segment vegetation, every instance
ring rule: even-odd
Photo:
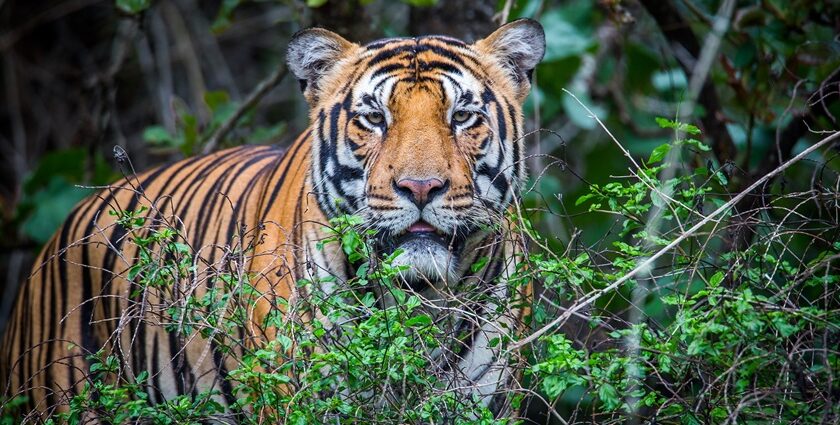
[[[492,12],[502,21],[525,16],[540,19],[546,30],[549,51],[535,74],[535,88],[526,109],[531,133],[528,163],[532,178],[510,220],[532,242],[513,284],[536,283],[526,335],[498,343],[526,357],[521,383],[512,396],[523,423],[835,423],[840,420],[840,295],[838,291],[840,164],[836,154],[840,87],[840,6],[830,1],[565,1],[433,2],[323,1],[225,2],[211,8],[193,1],[160,2],[116,0],[105,15],[86,19],[71,13],[48,23],[16,24],[26,5],[0,5],[1,26],[14,29],[0,36],[6,86],[0,106],[12,131],[0,133],[13,142],[9,183],[1,189],[3,239],[10,244],[2,262],[10,283],[20,279],[13,266],[47,239],[72,205],[100,185],[119,175],[106,159],[114,142],[123,146],[140,169],[162,160],[243,143],[289,142],[306,123],[305,106],[280,64],[285,41],[299,26],[315,23],[343,31],[349,39],[420,32],[434,16],[471,14],[469,25],[448,27],[457,37],[476,37],[476,27],[493,28]],[[397,271],[388,258],[375,258],[355,217],[339,217],[329,224],[335,240],[359,266],[356,278],[335,294],[312,292],[309,300],[286,306],[304,316],[326,316],[333,327],[270,315],[265,323],[278,331],[274,342],[250,348],[228,338],[225,330],[245,326],[251,287],[246,273],[215,274],[216,289],[154,306],[180,336],[199,333],[242,359],[227,378],[239,395],[237,410],[224,413],[212,393],[185,396],[155,406],[143,390],[149,375],[126,376],[114,355],[96,354],[87,391],[73,399],[70,412],[52,417],[53,423],[81,423],[90,411],[111,422],[198,423],[212,415],[248,423],[496,423],[486,412],[442,387],[429,353],[454,341],[419,297],[393,283]],[[140,250],[140,262],[130,271],[139,291],[153,291],[165,299],[189,273],[195,252],[172,225],[147,222],[140,211],[114,211]],[[47,94],[33,65],[79,64],[43,46],[69,31],[95,65],[89,81],[55,73],[56,109],[68,113],[73,84],[84,88],[86,130],[69,126],[59,113],[44,131],[35,131]],[[106,34],[86,34],[92,18],[107,21]],[[261,46],[248,26],[275,29]],[[375,300],[386,293],[398,301],[394,307],[381,307]],[[24,50],[32,45],[43,56],[37,60]],[[398,384],[400,397],[381,396]],[[11,413],[1,423],[16,423]],[[18,399],[3,406],[11,412]]]

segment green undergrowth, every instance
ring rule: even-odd
[[[566,422],[624,423],[628,420],[678,424],[733,423],[828,423],[838,419],[837,371],[840,367],[840,300],[836,262],[840,257],[835,189],[822,185],[822,191],[774,192],[745,225],[730,210],[709,221],[707,215],[729,201],[727,174],[715,167],[696,127],[663,119],[660,126],[676,131],[676,140],[658,147],[627,176],[591,186],[574,204],[584,214],[607,214],[616,222],[595,245],[549,237],[523,214],[510,217],[532,243],[509,285],[536,284],[526,333],[541,332],[541,337],[521,350],[527,358],[519,391],[509,395],[515,411],[540,411],[549,418],[564,417]],[[113,211],[119,225],[127,229],[138,255],[127,276],[134,284],[132,298],[149,297],[148,311],[162,316],[160,325],[183,341],[196,334],[213,341],[220,354],[238,359],[225,378],[237,401],[224,408],[221,389],[186,395],[155,405],[149,398],[150,371],[128,371],[118,355],[107,348],[90,356],[91,369],[82,392],[70,399],[70,411],[45,419],[48,424],[78,424],[95,417],[106,423],[201,423],[211,418],[247,423],[518,423],[517,419],[495,420],[489,410],[448,386],[432,354],[458,339],[428,310],[423,298],[401,286],[393,260],[400,252],[378,259],[371,247],[372,232],[361,230],[362,220],[352,216],[335,217],[326,228],[331,236],[319,248],[338,244],[354,265],[354,277],[345,283],[333,278],[298,282],[298,291],[309,295],[293,300],[280,300],[261,326],[275,332],[270,342],[245,343],[234,336],[249,324],[249,313],[259,295],[251,284],[255,277],[234,266],[203,276],[194,251],[175,226],[151,221],[145,206],[135,211]],[[213,283],[205,291],[181,291],[198,274]],[[572,307],[577,313],[558,326],[542,328]],[[233,258],[248,257],[250,246],[232,247]],[[827,160],[821,169],[827,181],[838,176]],[[752,232],[745,245],[735,246],[737,232]],[[651,266],[637,271],[641,262],[662,253]],[[617,287],[612,283],[632,272],[633,277]],[[704,219],[706,223],[690,235],[687,230]],[[17,422],[9,412],[1,423]],[[11,413],[20,399],[4,406]],[[675,247],[659,252],[679,238]]]
[[[840,294],[837,289],[837,262],[840,252],[834,189],[821,192],[771,191],[765,204],[735,216],[731,208],[690,234],[686,231],[730,200],[727,176],[710,158],[695,126],[659,119],[660,126],[678,131],[678,140],[660,146],[627,177],[614,178],[607,184],[593,184],[575,203],[587,213],[615,215],[615,226],[594,247],[574,240],[560,244],[533,231],[530,236],[542,247],[558,247],[535,252],[525,264],[533,269],[533,279],[543,284],[533,307],[536,328],[593,294],[601,294],[564,328],[551,329],[535,345],[527,372],[532,386],[540,390],[554,410],[574,421],[595,420],[600,423],[622,423],[630,419],[680,424],[735,423],[830,423],[840,418],[835,385],[840,364]],[[649,267],[635,270],[644,262],[680,237],[680,241]],[[822,162],[820,166],[827,180],[837,179],[836,163]],[[632,271],[633,277],[612,291],[600,291]],[[808,165],[790,172],[789,179],[811,170]],[[751,236],[742,247],[735,244],[746,232]]]

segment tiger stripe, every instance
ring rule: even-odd
[[[505,356],[494,341],[519,330],[528,311],[518,306],[530,295],[530,288],[509,286],[523,242],[511,233],[503,215],[517,198],[525,176],[522,105],[530,88],[529,77],[544,53],[544,36],[538,23],[520,19],[473,44],[442,36],[385,39],[359,46],[321,28],[298,33],[289,45],[288,63],[310,105],[310,127],[287,149],[268,146],[243,146],[167,164],[120,181],[78,204],[40,254],[28,280],[21,286],[0,351],[0,379],[5,397],[30,396],[25,408],[34,418],[67,408],[69,398],[79,393],[90,376],[90,355],[102,349],[119,358],[128,377],[149,370],[147,391],[153,403],[218,388],[217,402],[230,407],[237,401],[232,384],[227,378],[245,349],[273,339],[276,330],[262,325],[279,301],[308,298],[308,289],[295,284],[305,278],[329,293],[355,274],[354,267],[335,244],[318,247],[328,235],[323,228],[330,218],[345,214],[358,215],[376,233],[375,247],[384,255],[399,247],[404,252],[394,261],[408,266],[403,276],[405,285],[440,306],[439,318],[449,324],[456,339],[434,354],[452,389],[489,407],[499,416],[511,414],[507,391],[516,379],[516,360]],[[258,297],[252,300],[232,300],[249,304],[249,321],[226,338],[236,342],[233,352],[223,352],[216,339],[166,329],[167,319],[161,308],[220,288],[219,273],[245,270]],[[143,289],[128,277],[141,252],[135,238],[148,238],[161,227],[174,227],[194,256],[190,275],[176,279],[171,291]],[[144,226],[127,230],[110,211],[134,212],[143,207]],[[486,264],[475,271],[471,265],[486,258]],[[379,293],[383,306],[393,301]]]

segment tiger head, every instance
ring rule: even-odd
[[[394,263],[409,266],[405,276],[409,282],[455,281],[469,268],[468,252],[499,225],[508,206],[516,197],[524,178],[522,105],[530,89],[531,74],[545,52],[545,39],[542,27],[534,20],[519,20],[503,26],[486,38],[471,44],[443,36],[383,39],[364,45],[352,44],[333,32],[317,28],[305,30],[296,34],[288,47],[288,66],[300,83],[310,108],[312,151],[311,182],[320,207],[329,218],[349,213],[363,217],[365,228],[376,229],[379,249],[385,254],[401,249]]]

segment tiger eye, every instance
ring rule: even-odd
[[[453,121],[457,123],[462,123],[468,120],[472,115],[472,113],[468,111],[460,110],[456,111],[453,115]]]
[[[381,113],[377,112],[373,112],[365,115],[365,117],[371,124],[378,125],[383,123],[384,121],[384,115]]]

